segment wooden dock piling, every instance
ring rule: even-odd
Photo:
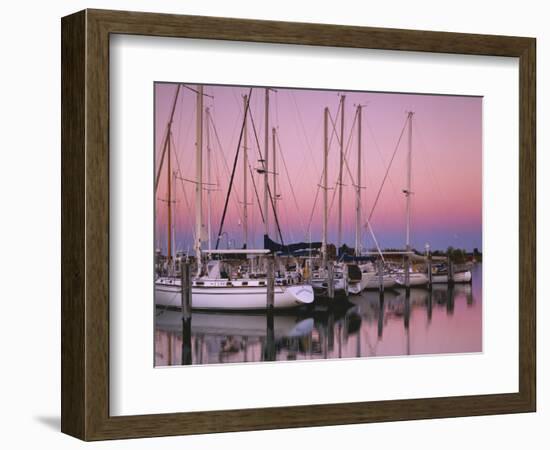
[[[411,312],[410,295],[410,290],[408,289],[407,288],[405,296],[404,309],[404,326],[407,331],[409,329]]]
[[[433,281],[432,266],[432,258],[430,253],[427,258],[427,267],[428,285],[428,289],[431,290],[432,288]]]
[[[381,258],[377,260],[378,282],[379,280],[379,291],[382,297],[384,294],[384,264],[382,259]]]
[[[384,317],[385,300],[384,299],[384,264],[382,259],[380,258],[377,262],[378,277],[379,283],[379,310],[377,328],[377,332],[378,340],[381,340],[383,335]]]
[[[433,310],[433,293],[431,289],[428,291],[427,310],[427,317],[428,323],[431,323]]]
[[[271,258],[267,258],[267,293],[266,306],[268,310],[273,310],[274,306],[275,281],[275,275],[274,258],[269,257]]]
[[[191,266],[189,262],[182,262],[180,266],[181,270],[181,298],[182,320],[182,365],[192,365],[191,333],[192,301],[192,287]]]
[[[378,318],[377,325],[377,334],[378,340],[381,340],[383,336],[384,320],[385,301],[383,293],[380,293],[379,304]]]
[[[309,283],[311,280],[312,275],[311,268],[311,260],[307,259],[305,262],[304,279],[306,283]]]
[[[451,257],[449,255],[448,260],[447,279],[449,286],[453,286],[454,284],[454,264],[452,261]]]
[[[407,254],[405,257],[404,264],[404,276],[405,286],[408,291],[410,288],[410,255]]]
[[[274,310],[272,307],[267,309],[266,316],[266,338],[264,348],[264,361],[275,361],[276,359],[275,337],[274,328]]]
[[[191,266],[189,262],[181,262],[181,299],[182,319],[187,320],[191,318],[192,300],[192,287],[191,270]]]
[[[253,256],[251,256],[249,260],[249,272],[251,273],[255,273],[256,269],[256,258]]]
[[[446,311],[447,315],[452,316],[454,313],[454,305],[455,301],[454,294],[454,285],[449,285],[447,291]]]
[[[328,261],[327,266],[327,294],[328,298],[333,299],[334,299],[335,295],[334,282],[334,262],[332,261]]]

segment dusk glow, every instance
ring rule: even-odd
[[[340,118],[337,114],[341,95],[345,95],[345,129],[344,138],[347,166],[344,170],[343,242],[354,247],[355,225],[355,181],[357,162],[357,126],[353,127],[357,104],[365,105],[362,111],[362,195],[363,225],[369,215],[409,112],[414,111],[412,135],[412,247],[422,251],[427,242],[434,249],[445,249],[450,246],[468,249],[482,248],[482,98],[476,97],[324,91],[278,88],[270,93],[269,127],[276,127],[280,148],[276,149],[277,155],[278,215],[285,243],[321,240],[323,202],[319,188],[323,167],[323,111],[326,106],[339,134]],[[250,87],[205,86],[204,105],[210,109],[213,125],[208,132],[205,119],[203,130],[203,182],[207,182],[207,141],[210,140],[211,158],[211,197],[211,224],[213,239],[217,235],[243,120],[243,95],[250,93]],[[172,129],[173,139],[172,168],[178,175],[173,186],[175,251],[192,251],[195,216],[195,162],[196,94],[190,89],[182,88],[177,102]],[[405,248],[405,189],[408,134],[405,130],[371,221],[376,238],[382,248]],[[243,178],[241,152],[239,158],[221,246],[241,247],[243,242],[242,219]],[[264,89],[252,88],[248,134],[249,159],[253,170],[260,166],[257,142],[264,153]],[[157,170],[177,84],[156,83],[155,91],[155,166]],[[156,194],[156,246],[166,253],[167,231],[166,196],[167,171],[164,165]],[[249,217],[249,248],[263,248],[263,226],[254,187],[249,175],[248,185]],[[339,144],[331,126],[328,133],[331,138],[328,176],[330,188],[335,188],[338,174]],[[336,244],[338,199],[336,195],[329,213],[328,241]],[[203,195],[203,249],[207,247],[207,191]],[[254,179],[261,205],[263,193],[263,176],[254,171]],[[363,248],[373,248],[374,242],[367,228],[362,227]],[[270,210],[270,236],[279,242]],[[269,133],[270,171],[273,153],[270,128]],[[335,193],[334,189],[329,191],[329,202]]]

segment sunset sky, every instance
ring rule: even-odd
[[[471,97],[311,90],[278,88],[270,93],[269,126],[276,128],[280,146],[277,150],[278,194],[278,214],[285,243],[308,240],[308,229],[312,241],[321,241],[323,203],[320,189],[315,207],[314,202],[323,169],[323,110],[328,107],[339,134],[341,117],[337,116],[341,94],[345,95],[345,128],[344,139],[349,169],[355,179],[357,170],[357,125],[352,128],[358,104],[364,105],[362,116],[362,192],[363,224],[370,212],[407,117],[407,111],[414,111],[412,138],[412,220],[411,239],[413,247],[422,250],[427,242],[434,249],[445,249],[449,246],[471,249],[482,246],[482,97]],[[243,95],[250,93],[250,87],[205,86],[204,105],[210,109],[214,126],[209,129],[211,156],[211,222],[214,241],[217,234],[243,119]],[[172,170],[188,181],[176,179],[173,188],[175,250],[192,251],[195,216],[195,161],[196,95],[192,90],[181,88],[172,125],[173,144]],[[371,220],[372,227],[381,248],[403,248],[405,241],[405,209],[406,163],[408,135],[405,131]],[[241,150],[238,164],[221,246],[241,247],[243,242],[242,211],[243,187],[243,167]],[[155,83],[155,172],[158,166],[168,120],[177,84]],[[353,248],[355,236],[355,191],[347,169],[344,169],[343,242]],[[156,246],[165,253],[167,237],[166,188],[167,170],[164,164],[156,194]],[[249,174],[249,248],[263,248],[263,226],[252,182]],[[252,88],[250,110],[262,154],[264,150],[264,88]],[[329,187],[335,188],[339,164],[339,144],[333,135],[329,153]],[[251,120],[248,124],[249,159],[253,168],[259,167],[259,155]],[[338,200],[337,194],[329,213],[329,243],[336,243]],[[207,183],[207,128],[205,119],[203,131],[203,181]],[[263,175],[254,174],[260,202],[263,198]],[[367,229],[362,229],[364,248],[373,248],[373,240]],[[279,242],[274,226],[273,214],[270,210],[271,237]],[[206,191],[203,198],[203,221],[206,238]],[[329,190],[329,205],[336,190]],[[273,153],[270,130],[270,161]]]

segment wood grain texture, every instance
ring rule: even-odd
[[[519,276],[519,348],[520,392],[524,397],[526,402],[530,403],[533,411],[536,409],[536,42],[533,38],[526,47],[520,58],[519,153],[520,166],[519,171],[519,260],[518,264]]]
[[[85,440],[156,436],[388,421],[535,411],[536,402],[535,263],[536,252],[535,205],[536,134],[535,115],[535,39],[528,38],[263,21],[113,11],[87,10],[62,19],[62,373],[62,431]],[[520,138],[519,147],[520,169],[520,291],[520,315],[519,392],[506,394],[438,398],[188,413],[111,417],[109,412],[109,35],[114,33],[288,44],[520,57]]]
[[[85,222],[84,198],[85,194],[85,57],[85,12],[80,12],[62,19],[62,47],[61,51],[62,65],[62,122],[61,137],[62,149],[61,170],[62,176],[61,191],[62,273],[61,284],[62,290],[61,319],[61,350],[62,356],[61,379],[62,386],[61,431],[80,437],[84,435],[85,427],[82,411],[86,409],[85,400],[85,316],[84,312],[85,252],[84,248]]]

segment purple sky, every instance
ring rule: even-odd
[[[308,228],[313,241],[321,240],[322,190],[314,208],[314,202],[323,167],[323,109],[327,106],[339,132],[340,118],[336,118],[341,94],[346,94],[344,143],[351,142],[346,154],[349,168],[355,179],[357,168],[357,127],[352,128],[358,104],[364,104],[362,126],[363,220],[370,212],[409,111],[414,111],[412,146],[412,245],[421,250],[428,241],[433,249],[446,249],[449,245],[471,249],[482,246],[482,97],[470,97],[310,90],[279,88],[270,94],[270,127],[276,127],[280,143],[278,154],[279,217],[285,243],[307,240]],[[243,111],[243,95],[249,93],[250,87],[205,86],[205,91],[204,106],[210,108],[215,128],[210,127],[211,168],[213,188],[211,195],[213,237],[217,233],[239,137]],[[371,221],[376,237],[381,247],[405,247],[405,199],[401,189],[405,189],[408,136],[405,131]],[[195,137],[196,93],[182,88],[177,104],[172,131],[175,154],[172,167],[188,180],[195,180]],[[177,180],[174,189],[175,248],[184,251],[193,248],[194,212],[194,185],[188,181]],[[221,243],[223,248],[229,239],[231,245],[241,246],[243,241],[242,220],[243,177],[241,151],[235,177],[234,188],[224,229],[228,234]],[[176,88],[175,84],[155,83],[155,163],[158,168],[165,132]],[[349,174],[344,169],[343,241],[353,247],[355,232],[355,194]],[[166,173],[164,165],[156,197],[156,245],[165,251],[167,230],[166,219]],[[262,248],[263,227],[252,184],[249,177],[249,242],[249,248]],[[264,89],[253,88],[250,106],[262,154],[264,150]],[[329,153],[329,185],[334,188],[338,175],[339,146],[334,136]],[[329,242],[337,243],[337,196],[329,214]],[[249,157],[254,168],[258,166],[258,151],[252,126],[249,120]],[[372,248],[373,240],[364,227],[362,234],[363,247]],[[207,181],[206,153],[207,129],[204,125],[204,181]],[[255,179],[261,201],[263,194],[263,179],[256,173]],[[271,236],[276,237],[271,211]],[[204,199],[204,222],[206,227],[206,193]]]

